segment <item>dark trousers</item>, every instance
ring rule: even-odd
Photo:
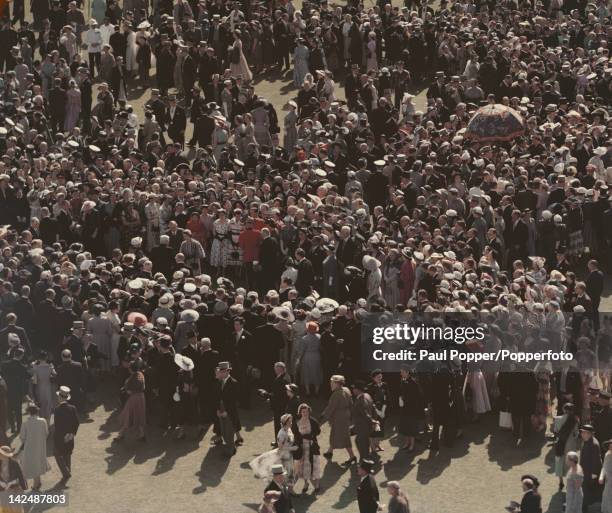
[[[288,70],[290,66],[290,61],[289,46],[288,41],[286,41],[276,46],[277,59],[277,63],[281,69],[284,64]]]
[[[430,447],[435,450],[439,449],[440,438],[441,436],[447,446],[452,446],[452,439],[450,435],[450,430],[448,421],[444,424],[434,421],[432,428],[431,442]],[[440,435],[440,430],[443,432]]]
[[[169,392],[171,393],[160,394],[160,427],[164,429],[168,428],[169,425],[174,425],[176,424],[171,424],[173,415],[173,392]]]
[[[63,478],[67,478],[71,477],[71,452],[67,452],[56,449],[54,452],[54,456],[57,464],[62,474]]]
[[[281,416],[282,416],[284,412],[274,411],[273,414],[274,433],[274,437],[273,439],[276,444],[278,432],[280,431],[281,427]]]
[[[93,53],[88,53],[89,59],[89,67],[92,80],[95,75],[95,70],[100,70],[101,60],[101,53],[99,52],[91,52]]]
[[[531,416],[528,414],[516,414],[512,413],[513,430],[513,434],[518,437],[522,436],[526,438],[529,434],[531,420]]]
[[[63,117],[55,116],[52,115],[50,121],[50,129],[51,127],[52,135],[54,136],[58,133],[63,133],[64,131],[63,129],[64,121]]]
[[[246,284],[247,290],[254,290],[255,286],[255,273],[253,269],[253,263],[251,262],[245,262],[244,266],[245,268],[246,280]]]
[[[13,398],[9,397],[7,402],[8,410],[7,415],[10,426],[13,433],[19,433],[22,423],[22,407],[23,397]]]
[[[355,442],[359,455],[359,460],[368,459],[370,456],[370,438],[369,433],[365,433],[357,432],[355,438]]]

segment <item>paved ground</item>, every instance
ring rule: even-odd
[[[106,385],[97,396],[98,405],[78,433],[73,462],[74,475],[65,491],[70,496],[67,511],[82,513],[155,513],[175,508],[183,512],[239,513],[256,511],[265,484],[252,476],[247,462],[268,449],[272,436],[271,413],[265,404],[258,402],[253,410],[243,413],[245,444],[231,460],[223,456],[219,449],[210,445],[211,432],[198,441],[193,436],[181,442],[164,436],[157,428],[150,428],[146,444],[130,440],[119,443],[111,441],[119,425],[114,412],[117,402],[111,387]],[[384,452],[376,475],[386,504],[385,482],[398,479],[411,499],[411,511],[419,513],[468,513],[501,511],[508,501],[520,497],[520,475],[534,472],[542,481],[543,508],[546,513],[561,513],[561,495],[556,492],[556,482],[551,467],[554,458],[543,437],[535,437],[517,446],[509,433],[498,430],[495,415],[491,414],[478,424],[467,426],[463,439],[451,449],[443,448],[439,454],[430,457],[422,442],[412,455],[396,452],[400,441],[393,436],[383,442]],[[346,455],[337,454],[334,462],[325,464],[322,482],[324,492],[316,498],[311,493],[295,499],[296,513],[328,513],[336,510],[357,511],[354,492],[357,481],[355,471],[342,469],[338,464]],[[280,117],[282,105],[296,94],[289,75],[272,74],[256,81],[256,91],[274,103]],[[130,102],[142,119],[142,107],[149,97],[148,90],[139,85],[130,95]],[[45,475],[43,489],[51,488],[60,477],[53,460],[52,471]],[[421,109],[425,104],[423,92],[415,91],[417,104]],[[612,311],[612,299],[608,296],[601,308]],[[329,429],[324,425],[321,440],[324,448]],[[315,415],[322,410],[323,401],[313,403]],[[340,84],[336,92],[341,99],[344,93]],[[37,512],[48,508],[33,508]]]

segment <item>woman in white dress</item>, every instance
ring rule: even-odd
[[[371,31],[368,35],[368,40],[366,46],[366,67],[367,71],[378,71],[377,52],[377,48],[376,33]]]
[[[138,47],[136,43],[137,34],[130,27],[126,32],[126,38],[127,46],[126,51],[125,66],[129,76],[131,77],[136,74],[138,68],[137,55],[138,51]]]
[[[293,418],[291,414],[284,414],[281,418],[281,428],[277,435],[277,448],[262,454],[249,463],[256,477],[263,479],[271,480],[272,476],[272,467],[281,463],[286,473],[286,480],[291,492],[293,488],[294,461],[293,454],[298,448],[295,444],[295,437],[292,428],[292,422]]]
[[[612,440],[609,440],[603,443],[607,444],[607,450],[604,456],[603,463],[599,479],[599,484],[604,486],[601,504],[601,513],[612,513]]]
[[[229,52],[231,76],[235,78],[240,76],[246,82],[250,82],[253,77],[242,49],[242,42],[240,38],[241,34],[240,30],[235,30],[233,34],[234,36],[234,41],[232,45],[229,49]]]
[[[226,128],[227,124],[220,118],[215,118],[215,128],[212,135],[212,140],[213,150],[216,162],[219,163],[221,155],[227,144],[228,138],[229,136],[228,131]]]
[[[579,463],[579,454],[573,451],[568,453],[566,459],[567,461],[568,471],[566,475],[566,483],[567,487],[566,492],[565,513],[582,513],[583,496],[582,483],[583,485],[584,476],[582,468]]]
[[[109,309],[104,316],[110,321],[112,329],[111,344],[111,353],[110,355],[112,368],[116,368],[120,365],[118,354],[118,349],[121,332],[121,320],[119,314],[119,304],[116,300],[109,302]]]
[[[46,420],[39,416],[39,409],[37,405],[32,404],[27,407],[27,412],[29,416],[22,425],[20,433],[20,437],[22,444],[22,450],[20,454],[20,460],[24,477],[26,480],[33,479],[33,484],[32,489],[36,491],[40,489],[41,485],[41,476],[50,470],[50,466],[47,460],[47,448],[46,444],[48,433],[48,424]]]
[[[481,414],[491,411],[491,406],[486,385],[486,382],[482,370],[478,365],[468,363],[467,369],[468,369],[464,384],[463,393],[467,401],[467,395],[468,389],[471,393],[471,408],[474,416],[472,420],[476,421]]]
[[[216,269],[218,274],[222,275],[227,264],[229,243],[229,236],[230,224],[226,217],[225,211],[221,210],[218,212],[219,218],[213,222],[213,239],[210,257],[210,263],[212,267]]]
[[[286,478],[290,489],[293,487],[294,463],[293,453],[297,450],[297,446],[295,444],[295,437],[292,428],[293,416],[288,413],[281,416],[281,428],[277,435],[278,454],[282,465],[286,473]]]

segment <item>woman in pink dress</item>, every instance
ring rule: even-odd
[[[234,40],[233,45],[229,48],[229,52],[231,76],[235,78],[240,76],[246,82],[250,82],[253,77],[242,48],[242,42],[240,38],[241,34],[240,30],[234,30]]]
[[[76,126],[79,118],[81,107],[81,93],[75,81],[71,80],[69,83],[69,87],[66,93],[67,98],[66,107],[66,114],[64,124],[64,132],[70,132]]]

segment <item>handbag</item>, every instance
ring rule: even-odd
[[[501,411],[499,413],[499,427],[503,429],[512,429],[513,426],[511,412]]]

